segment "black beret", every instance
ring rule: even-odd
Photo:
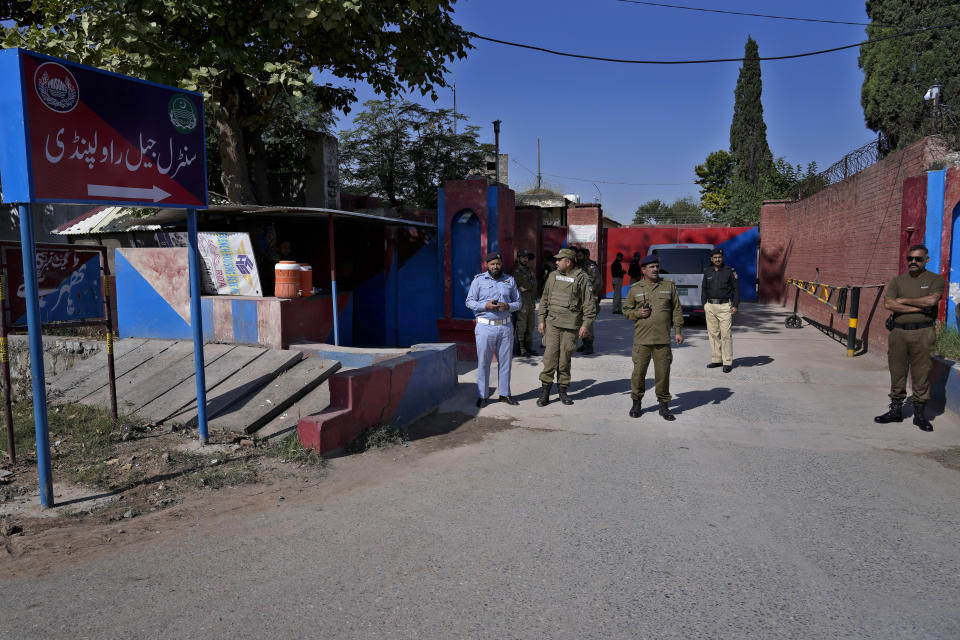
[[[710,256],[716,255],[721,255],[721,257],[724,253],[722,248],[717,247],[712,250]]]
[[[496,259],[502,259],[501,254],[498,252],[492,252],[487,254],[485,258],[485,262],[489,262]]]
[[[654,254],[653,255],[649,255],[645,257],[641,260],[641,265],[645,265],[653,263],[659,263],[659,257]]]

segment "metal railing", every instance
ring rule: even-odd
[[[852,357],[864,347],[862,339],[858,340],[857,334],[859,315],[860,295],[862,289],[883,288],[884,284],[874,285],[840,286],[824,284],[792,278],[787,278],[787,284],[796,288],[793,313],[785,320],[785,326],[789,328],[801,328],[804,319],[832,337],[837,338],[838,331],[806,317],[801,318],[798,314],[799,297],[802,291],[812,296],[841,316],[848,315],[848,326],[846,336],[840,334],[838,341],[846,341],[847,353],[848,357]]]

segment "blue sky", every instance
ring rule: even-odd
[[[537,138],[541,138],[543,179],[548,186],[581,195],[584,202],[601,199],[605,215],[629,224],[637,205],[654,198],[670,201],[687,194],[699,197],[693,169],[712,151],[727,147],[739,63],[662,66],[630,65],[571,59],[477,40],[467,59],[452,64],[449,79],[457,84],[457,110],[482,128],[482,140],[493,140],[491,120],[502,119],[501,151],[510,154],[509,186],[520,191],[534,185],[537,165]],[[864,27],[724,15],[629,4],[612,0],[462,0],[456,4],[456,19],[465,29],[490,37],[571,52],[618,58],[667,59],[729,58],[742,56],[748,34],[758,41],[760,56],[784,55],[854,43],[865,39]],[[855,49],[794,60],[762,62],[764,114],[771,151],[794,164],[815,161],[823,169],[876,136],[864,126],[860,97],[862,78]],[[868,22],[863,2],[810,0],[804,3],[751,0],[666,0],[674,4],[747,12],[861,22]],[[452,107],[452,91],[440,89],[438,106]],[[367,86],[357,86],[359,101],[378,97]],[[648,186],[591,183],[595,181],[641,183]],[[340,127],[351,127],[349,116],[340,119]],[[417,95],[409,98],[431,104]]]

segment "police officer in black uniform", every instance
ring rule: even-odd
[[[701,291],[701,303],[704,309],[709,341],[711,348],[711,362],[707,365],[708,369],[723,366],[723,372],[728,373],[732,370],[732,316],[736,314],[740,302],[738,278],[734,269],[723,262],[723,250],[715,247],[711,254],[711,265],[704,270]]]

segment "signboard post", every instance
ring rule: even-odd
[[[32,216],[32,203],[62,203],[130,205],[188,209],[191,283],[191,323],[194,335],[200,437],[203,444],[207,442],[199,279],[199,258],[196,248],[196,209],[207,207],[206,173],[203,104],[201,95],[19,49],[0,50],[0,175],[3,203],[17,204],[19,210],[31,361],[38,466],[42,507],[53,506],[39,299]]]

